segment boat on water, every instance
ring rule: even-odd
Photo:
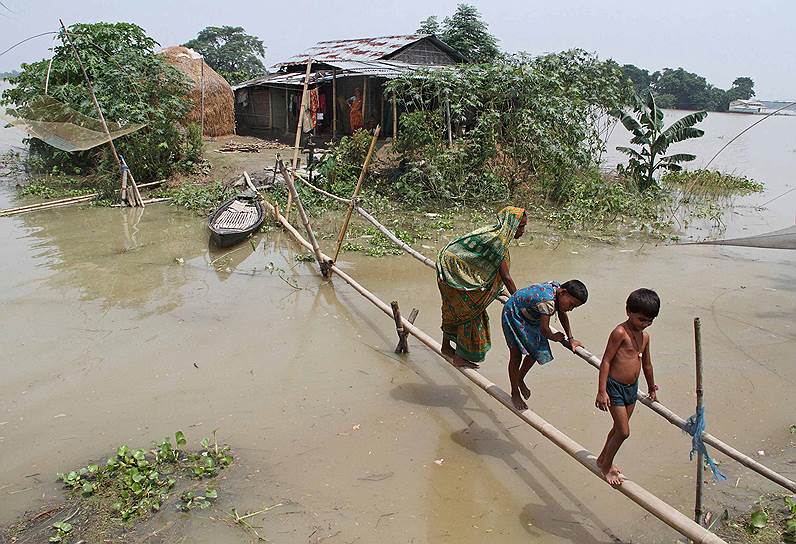
[[[257,194],[251,190],[239,194],[223,203],[208,219],[208,226],[211,233],[211,242],[220,247],[228,247],[236,244],[244,240],[259,229],[265,218],[264,210]]]

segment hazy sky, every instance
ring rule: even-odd
[[[796,99],[796,0],[669,0],[651,9],[649,2],[622,0],[494,1],[470,0],[480,11],[506,52],[526,51],[535,54],[579,47],[625,63],[632,63],[650,70],[681,67],[705,76],[713,85],[727,89],[736,76],[752,76],[758,97],[765,99]],[[206,26],[235,25],[261,38],[267,47],[267,67],[324,39],[365,37],[414,32],[422,19],[433,13],[442,17],[454,11],[457,1],[342,1],[336,0],[295,2],[256,0],[171,1],[167,0],[1,0],[11,11],[0,6],[0,51],[31,35],[57,29],[59,16],[66,22],[129,21],[140,25],[163,46],[186,42]],[[44,37],[27,43],[0,57],[0,72],[16,68],[20,63],[47,57],[52,38]]]

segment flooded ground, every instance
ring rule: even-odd
[[[219,510],[252,511],[283,503],[258,519],[270,541],[288,543],[414,542],[671,543],[677,534],[590,474],[415,341],[408,356],[396,356],[394,323],[340,280],[321,281],[311,264],[295,262],[297,245],[275,228],[228,254],[208,249],[204,219],[174,207],[153,205],[144,210],[66,208],[1,219],[0,304],[0,526],[31,510],[42,509],[61,495],[53,474],[102,459],[121,443],[143,447],[182,428],[193,443],[217,429],[219,438],[233,446],[237,463],[225,474],[217,509],[187,515],[163,511],[151,529],[179,520],[186,543],[246,542],[242,529],[219,522]],[[796,257],[793,252],[704,246],[613,246],[556,238],[537,225],[523,246],[512,248],[512,272],[518,284],[579,277],[591,288],[590,303],[572,314],[573,331],[593,352],[601,353],[608,331],[623,319],[626,294],[640,285],[657,289],[663,301],[662,314],[651,329],[653,358],[662,401],[684,417],[694,412],[692,318],[702,317],[708,430],[792,478],[796,477],[794,446],[787,427],[795,422],[793,352],[796,347]],[[633,435],[617,459],[629,476],[690,516],[693,506],[694,464],[688,461],[688,437],[641,406],[633,417]],[[554,346],[556,362],[530,373],[531,408],[592,451],[600,450],[611,419],[593,407],[597,373],[579,359]],[[419,308],[418,326],[437,337],[439,329],[439,301],[432,271],[408,257],[373,259],[348,252],[340,265],[384,300],[399,300],[403,309]],[[709,508],[780,489],[718,454],[729,481],[706,489]],[[507,352],[499,328],[493,327],[493,346],[482,372],[505,388]],[[757,212],[774,228],[786,226],[778,212]],[[0,205],[13,203],[13,187],[0,184]],[[489,313],[498,324],[500,308],[496,303]],[[750,231],[764,225],[749,218]]]

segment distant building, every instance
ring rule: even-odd
[[[752,100],[738,99],[730,102],[728,111],[734,113],[761,113],[764,108],[763,102]]]
[[[383,136],[392,134],[394,105],[383,89],[387,80],[421,69],[438,68],[464,62],[465,57],[432,35],[418,34],[319,42],[304,52],[274,66],[277,72],[235,85],[236,118],[238,130],[276,135],[295,134],[307,62],[312,61],[308,88],[313,91],[312,128],[316,134],[330,135],[351,134],[349,114],[353,95],[361,93],[362,125],[367,129],[381,123]]]
[[[745,100],[735,100],[730,102],[728,111],[732,113],[748,113],[764,115],[773,114],[776,112],[776,115],[796,115],[796,106],[793,102],[781,101]]]

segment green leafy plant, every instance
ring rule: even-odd
[[[658,170],[679,171],[683,169],[680,163],[692,161],[697,157],[695,155],[682,153],[665,156],[668,146],[688,139],[701,137],[705,132],[692,126],[703,120],[708,114],[705,110],[686,115],[664,130],[664,111],[657,106],[653,93],[648,92],[643,100],[637,98],[633,116],[621,110],[614,110],[613,114],[620,120],[624,127],[632,133],[631,143],[642,146],[641,151],[629,147],[619,146],[617,150],[628,155],[629,159],[627,166],[619,165],[618,170],[620,174],[628,176],[637,181],[641,192],[656,184],[655,175]]]
[[[205,437],[201,442],[202,449],[198,451],[186,451],[187,439],[182,431],[176,431],[174,438],[174,447],[170,438],[154,443],[152,449],[132,449],[125,445],[119,446],[114,455],[108,458],[104,466],[92,464],[78,470],[58,474],[58,478],[69,488],[85,496],[94,495],[110,502],[110,508],[123,523],[152,511],[159,510],[169,496],[179,477],[202,479],[215,477],[219,472],[234,462],[228,445],[219,446],[214,431],[212,440]],[[187,505],[186,510],[196,507],[204,508],[204,501],[217,499],[217,491],[207,488],[203,496],[184,495],[182,505]]]
[[[769,520],[769,516],[762,504],[758,504],[756,508],[751,513],[749,517],[748,528],[749,532],[755,532],[765,528]]]
[[[50,536],[48,540],[53,543],[63,542],[73,530],[73,526],[67,522],[58,522],[52,525],[52,527],[56,532],[54,535]]]
[[[218,494],[214,489],[206,488],[204,494],[200,495],[192,491],[187,491],[181,494],[179,502],[177,504],[177,509],[181,511],[186,512],[196,508],[205,509],[211,506],[211,502],[218,498]]]

